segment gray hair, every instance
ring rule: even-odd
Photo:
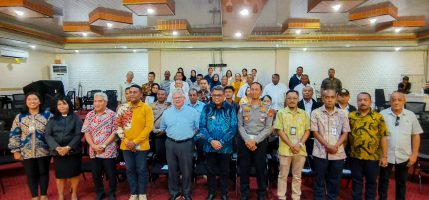
[[[94,94],[94,98],[97,97],[102,97],[104,101],[108,102],[108,97],[105,93],[101,92],[98,92]]]
[[[128,70],[127,75],[129,74],[134,76],[134,73],[131,71],[129,71]]]
[[[176,95],[174,94],[179,94],[184,97],[185,97],[184,91],[181,89],[176,88],[176,90],[175,88],[172,92],[172,96]]]
[[[309,86],[305,86],[303,89],[304,91],[305,88],[310,89],[313,91],[313,87]]]

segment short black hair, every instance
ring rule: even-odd
[[[296,93],[299,97],[299,95],[298,91],[294,90],[288,90],[285,95],[286,96],[290,93]]]
[[[134,84],[129,87],[131,90],[131,88],[135,88],[139,89],[140,92],[142,92],[142,90],[141,86],[137,85],[138,84]]]
[[[39,108],[39,113],[42,112],[43,104],[43,102],[40,94],[36,92],[32,91],[33,92],[30,92],[25,95],[24,102],[24,107],[21,111],[21,114],[27,114],[29,113],[29,109],[26,103],[27,99],[30,95],[34,95],[35,96],[39,99],[40,103]]]
[[[156,76],[154,72],[149,72],[148,75],[152,75],[151,74],[155,76]]]
[[[371,96],[368,92],[360,92],[358,95],[358,96],[362,94],[369,96],[370,100],[371,100],[372,97]]]
[[[201,74],[197,74],[197,77],[205,77]]]
[[[228,90],[232,90],[233,93],[235,91],[234,87],[230,86],[226,86],[224,89],[225,91]]]
[[[223,87],[219,85],[216,85],[218,86],[214,86],[211,90],[211,94],[212,93],[216,90],[217,91],[222,91],[223,94],[225,92]]]
[[[245,68],[243,68],[242,71],[245,70],[247,73],[247,69]]]
[[[125,90],[126,91],[130,89],[130,87],[126,87]]]
[[[261,83],[257,82],[252,82],[254,83],[251,83],[249,87],[253,86],[252,85],[256,84],[260,86],[261,92],[263,89],[263,87]]]
[[[302,66],[298,66],[300,67],[297,67],[297,69],[302,69],[303,71],[303,67]]]
[[[279,74],[276,73],[271,76],[276,76],[280,78]]]
[[[69,108],[67,115],[72,115],[74,111],[73,110],[73,105],[71,101],[67,96],[59,95],[55,98],[55,100],[53,106],[53,111],[54,117],[58,118],[62,116],[63,115],[59,112],[58,107],[57,105],[59,101],[60,101],[67,104]]]
[[[257,73],[257,69],[255,68],[253,68],[252,71],[255,70]]]

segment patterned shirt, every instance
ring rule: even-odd
[[[380,160],[381,138],[388,135],[386,125],[383,116],[377,112],[371,111],[363,117],[359,111],[354,111],[349,114],[349,117],[351,132],[348,136],[351,149],[350,153],[350,157],[365,160]]]
[[[289,108],[290,107],[286,107],[278,111],[274,125],[275,129],[283,130],[286,136],[290,140],[292,144],[298,144],[301,140],[304,135],[305,131],[310,130],[310,119],[307,114],[304,110],[298,108],[296,112],[292,112]],[[305,146],[301,148],[300,152],[297,154],[292,153],[289,146],[280,138],[279,141],[279,146],[278,151],[279,155],[285,156],[289,156],[300,155],[306,156],[307,154]]]
[[[90,111],[86,116],[81,132],[90,134],[92,138],[94,144],[99,145],[104,144],[111,134],[115,134],[114,131],[114,125],[116,118],[116,113],[109,109],[106,109],[101,115],[97,115],[94,110]],[[96,155],[95,151],[90,147],[89,154],[91,159],[96,157],[103,158],[116,158],[118,154],[117,150],[117,146],[116,142],[112,142],[108,145],[107,145],[103,153]]]
[[[207,143],[205,143],[203,148],[204,152],[214,152],[226,154],[229,154],[233,152],[233,139],[237,132],[237,116],[235,108],[229,104],[225,102],[223,102],[222,106],[219,110],[214,103],[207,104],[204,108],[201,114],[200,118],[199,129],[201,134],[207,139]],[[210,143],[213,140],[218,140],[222,144],[223,148],[219,150],[215,150]]]
[[[166,91],[167,93],[168,95],[170,91],[170,84],[174,81],[168,80],[164,80],[160,83],[160,87]]]
[[[350,132],[350,127],[348,118],[345,112],[335,107],[333,112],[329,113],[323,105],[322,107],[315,109],[311,114],[311,131],[317,131],[324,139],[327,143],[331,145],[335,145],[339,139],[342,133],[346,132]],[[322,146],[316,138],[314,141],[313,156],[324,159],[333,160],[340,160],[346,158],[345,150],[343,145],[339,146],[337,153],[333,154],[328,154],[326,151],[324,146]]]
[[[157,132],[160,127],[161,118],[163,114],[163,112],[171,106],[171,104],[167,102],[162,103],[162,104],[157,101],[157,102],[150,104],[151,107],[154,115],[154,125],[153,129],[154,133],[156,129]]]
[[[147,82],[149,83],[146,83],[142,85],[142,89],[143,95],[142,100],[145,101],[146,97],[147,96],[151,95],[152,91],[151,93],[151,88],[153,84],[154,83]]]
[[[45,111],[39,113],[35,115],[27,114],[18,114],[15,118],[12,125],[9,141],[8,148],[11,149],[11,152],[20,152],[24,159],[44,157],[49,155],[49,148],[47,143],[45,139],[45,128],[48,121],[52,116],[51,112]]]

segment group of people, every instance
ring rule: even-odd
[[[171,200],[181,196],[187,200],[192,199],[193,153],[196,143],[200,144],[206,157],[208,192],[207,200],[216,198],[216,175],[220,178],[221,200],[228,199],[228,179],[231,157],[236,146],[238,157],[238,169],[240,173],[240,194],[242,200],[249,199],[250,189],[249,178],[252,165],[256,171],[258,200],[265,198],[268,180],[266,157],[269,140],[277,139],[279,167],[277,195],[279,199],[286,199],[287,181],[290,171],[292,172],[292,199],[301,199],[301,173],[307,159],[315,173],[313,195],[314,199],[336,199],[340,189],[341,173],[346,162],[350,165],[352,178],[352,199],[375,199],[377,192],[377,177],[379,199],[387,199],[389,179],[391,172],[395,167],[396,199],[405,199],[406,183],[409,168],[416,163],[422,130],[414,113],[403,108],[406,101],[404,93],[394,92],[390,98],[390,108],[377,112],[371,108],[372,100],[370,93],[362,92],[357,95],[357,108],[349,104],[350,92],[343,88],[340,80],[335,77],[335,69],[329,69],[328,76],[321,84],[322,103],[313,99],[314,89],[310,84],[309,76],[303,73],[303,67],[298,67],[295,74],[290,78],[289,85],[280,82],[280,74],[273,74],[271,83],[265,86],[256,81],[257,72],[256,68],[249,75],[246,69],[232,77],[230,69],[221,79],[210,67],[206,76],[192,72],[188,79],[181,68],[175,74],[174,81],[170,80],[170,71],[165,71],[163,81],[159,84],[155,83],[155,72],[148,73],[148,82],[141,86],[133,82],[133,72],[128,72],[126,81],[120,85],[119,99],[122,103],[115,112],[107,108],[107,95],[98,92],[94,96],[94,109],[87,114],[83,123],[78,115],[73,112],[70,100],[65,97],[58,97],[55,109],[50,112],[41,110],[42,103],[39,94],[33,92],[26,95],[26,109],[16,117],[11,132],[9,146],[16,160],[23,160],[28,185],[34,199],[45,199],[48,186],[50,161],[53,156],[59,199],[64,199],[64,187],[69,179],[72,187],[72,199],[77,199],[77,189],[82,159],[81,132],[89,146],[89,155],[93,163],[93,180],[95,185],[96,199],[115,199],[116,179],[116,157],[122,152],[126,167],[126,174],[130,189],[130,200],[145,200],[149,174],[146,157],[151,148],[164,149],[168,168],[168,187]],[[105,193],[103,183],[103,171],[109,180],[109,191]]]

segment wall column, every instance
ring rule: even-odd
[[[288,82],[291,75],[289,75],[289,50],[276,50],[275,57],[275,73],[279,74],[280,76],[280,81],[288,85]]]
[[[160,83],[163,79],[164,76],[162,71],[161,70],[161,50],[148,50],[148,71],[151,72],[151,71],[155,73],[156,75],[155,83]]]

